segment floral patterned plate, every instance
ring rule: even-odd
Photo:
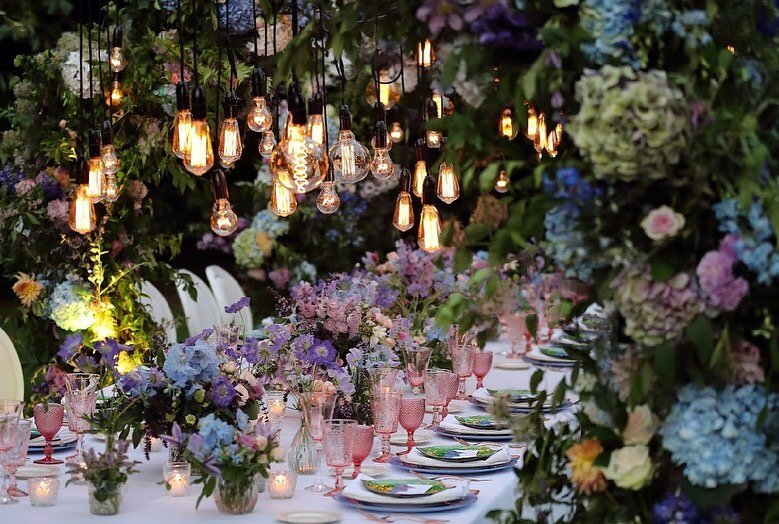
[[[446,486],[443,482],[435,480],[415,479],[390,479],[386,480],[362,480],[363,487],[376,494],[399,498],[415,498],[427,496],[441,492],[453,486]]]
[[[449,462],[467,462],[478,461],[487,459],[499,451],[499,449],[495,449],[488,446],[445,445],[435,446],[417,447],[420,453],[429,458]]]
[[[476,429],[496,429],[494,430],[506,429],[507,425],[499,423],[492,417],[484,415],[477,415],[473,416],[455,416],[455,419],[464,426]]]
[[[488,389],[489,394],[493,397],[504,396],[508,396],[510,401],[515,403],[532,401],[537,398],[537,395],[526,389]]]

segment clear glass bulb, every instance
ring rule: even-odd
[[[263,137],[260,142],[258,146],[259,152],[263,158],[270,158],[277,144],[277,141],[273,132],[269,130],[264,132]]]
[[[201,176],[214,166],[214,155],[209,125],[206,120],[194,120],[188,137],[187,146],[189,153],[184,160],[184,166],[186,170],[197,176]]]
[[[107,173],[106,176],[106,182],[105,186],[104,199],[108,202],[113,202],[117,201],[120,195],[120,188],[119,188],[116,176],[114,173]]]
[[[504,138],[511,140],[516,137],[517,131],[516,126],[514,125],[512,112],[510,108],[504,108],[501,113],[499,124],[499,135]]]
[[[114,73],[118,73],[124,69],[126,65],[126,61],[124,55],[122,47],[113,47],[110,56],[109,60],[110,68]]]
[[[69,213],[69,226],[75,232],[82,234],[86,234],[94,230],[96,223],[94,204],[91,197],[87,194],[87,185],[82,184],[77,187],[71,202]]]
[[[331,214],[337,211],[340,206],[340,198],[337,192],[333,181],[325,181],[323,183],[321,191],[317,198],[316,203],[318,210],[324,214]]]
[[[438,211],[436,207],[432,205],[427,204],[422,207],[420,219],[420,225],[418,231],[418,243],[420,248],[427,252],[434,252],[441,248],[440,241],[441,223]]]
[[[532,108],[528,108],[528,116],[526,136],[530,140],[534,141],[538,133],[538,117],[536,111]]]
[[[234,212],[228,199],[224,198],[220,198],[215,201],[212,209],[212,213],[210,219],[210,225],[213,232],[220,236],[228,236],[237,230],[238,218]]]
[[[274,178],[272,186],[271,196],[269,204],[269,210],[278,216],[285,217],[289,216],[294,213],[297,207],[297,203],[295,195],[291,190],[287,188],[280,182],[278,178]]]
[[[356,140],[352,130],[340,130],[338,142],[331,147],[329,153],[330,160],[332,161],[334,173],[338,180],[347,183],[355,183],[361,181],[367,176],[371,163],[371,158],[370,153],[367,148]]]
[[[388,130],[387,135],[387,141],[386,139],[387,148],[386,146],[387,151],[393,150],[392,149],[393,143],[390,134]],[[375,149],[376,145],[376,141],[375,136],[372,136],[370,142],[370,146]]]
[[[323,115],[319,114],[312,114],[309,116],[308,127],[308,136],[315,142],[321,146],[325,144],[325,131]]]
[[[423,191],[424,181],[427,175],[427,171],[426,162],[423,160],[418,160],[415,165],[415,167],[412,182],[412,190],[414,195],[420,198],[422,197]]]
[[[380,180],[386,180],[390,178],[394,172],[395,166],[386,148],[375,148],[374,156],[370,168],[374,177]]]
[[[240,130],[237,119],[233,117],[228,117],[223,120],[220,127],[218,154],[223,164],[230,165],[239,159],[242,153],[242,144],[240,134]]]
[[[538,124],[537,133],[534,142],[534,147],[537,153],[537,156],[539,160],[542,158],[542,153],[545,148],[546,150],[548,134],[545,119],[545,114],[541,113],[538,117]]]
[[[95,202],[100,202],[104,197],[106,179],[99,156],[88,160],[88,176],[87,195]]]
[[[379,94],[378,101],[381,101],[384,105],[386,110],[395,106],[400,99],[400,90],[395,82],[389,82],[390,78],[388,73],[383,71],[380,75],[381,82],[379,86]],[[367,103],[372,106],[377,102],[375,82],[371,81],[368,85],[365,91],[365,98]]]
[[[308,136],[305,124],[287,123],[285,137],[275,149],[271,158],[271,170],[284,186],[299,194],[307,193],[319,187],[327,174],[328,160],[321,147]]]
[[[557,137],[555,130],[552,130],[549,134],[546,143],[546,150],[549,156],[553,158],[557,156],[559,143]]]
[[[426,144],[428,148],[437,149],[441,147],[442,140],[442,136],[440,132],[432,130],[428,130],[426,133]]]
[[[397,229],[403,232],[407,231],[413,227],[415,222],[412,200],[411,195],[405,191],[400,191],[396,199],[395,208],[393,218],[393,226]]]
[[[508,192],[510,187],[510,180],[507,174],[505,169],[501,169],[498,177],[495,183],[494,188],[496,192],[503,194]]]
[[[390,129],[389,134],[390,139],[392,143],[399,143],[403,141],[404,135],[404,131],[400,123],[401,122],[393,122]]]
[[[419,42],[417,48],[417,64],[424,68],[428,67],[434,63],[435,59],[431,44],[428,38],[424,43]]]
[[[116,151],[115,146],[111,144],[101,146],[101,159],[103,170],[106,174],[115,174],[120,166],[120,163]]]
[[[113,107],[116,107],[120,105],[124,95],[120,82],[118,80],[114,80],[111,85],[109,96],[107,102],[107,104]]]
[[[451,116],[454,112],[454,105],[451,99],[447,96],[441,94],[438,90],[434,90],[431,98],[436,105],[436,117],[440,119],[446,116]]]
[[[267,100],[263,97],[254,97],[252,101],[252,106],[247,116],[247,125],[252,131],[259,132],[265,132],[271,129],[273,121],[273,116],[267,105]]]
[[[452,164],[444,162],[440,165],[437,183],[437,195],[439,199],[448,204],[452,203],[460,197],[460,189],[458,180]]]
[[[177,112],[173,122],[172,145],[172,151],[178,158],[183,159],[189,154],[189,148],[188,139],[190,131],[192,127],[192,116],[189,109],[182,109]]]

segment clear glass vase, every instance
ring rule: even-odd
[[[220,480],[214,492],[214,500],[217,507],[220,512],[228,514],[246,514],[252,512],[256,504],[260,490],[260,484],[264,485],[264,479],[259,476],[255,476],[248,482],[232,483],[226,483]]]
[[[100,501],[96,495],[96,488],[90,484],[88,492],[90,513],[94,515],[113,515],[118,513],[122,500],[122,489],[120,488],[113,492],[107,494],[106,497],[104,493],[100,495],[101,500]]]
[[[315,442],[307,430],[304,423],[301,420],[301,425],[293,439],[288,452],[287,462],[292,470],[301,475],[312,475],[316,473],[318,468],[318,456]]]

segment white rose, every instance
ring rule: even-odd
[[[285,461],[286,457],[286,450],[280,447],[276,447],[278,448],[273,449],[271,455],[274,461],[277,462],[281,462]]]
[[[236,393],[239,397],[239,405],[241,406],[245,404],[249,397],[248,390],[241,383],[235,386]]]
[[[619,487],[624,489],[637,490],[644,486],[651,476],[653,468],[651,460],[649,456],[649,450],[647,446],[627,446],[614,451],[611,455],[609,463],[607,468],[602,469],[604,475],[607,479],[611,480]]]
[[[234,361],[230,360],[228,360],[222,364],[222,369],[225,373],[230,374],[234,374],[238,369],[237,365]]]
[[[260,435],[259,435],[255,437],[255,442],[258,450],[259,449],[263,449],[267,446],[268,442],[268,441],[267,437]]]
[[[622,432],[623,443],[628,446],[648,444],[658,428],[658,423],[656,418],[647,405],[640,405],[629,411],[626,425]]]

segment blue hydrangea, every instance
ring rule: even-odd
[[[61,328],[68,331],[78,331],[85,330],[91,327],[95,320],[95,316],[91,306],[92,298],[84,283],[77,279],[68,279],[58,284],[51,293],[46,309],[47,316]]]
[[[165,374],[175,386],[182,389],[190,384],[210,381],[219,375],[219,363],[215,349],[203,339],[195,341],[194,345],[175,344],[168,352],[163,368]]]
[[[202,444],[201,451],[206,455],[213,454],[221,448],[233,443],[235,431],[235,428],[228,423],[218,418],[212,413],[200,419],[198,424],[199,434],[202,438]]]
[[[220,22],[224,28],[228,28],[230,33],[235,34],[246,33],[255,29],[255,21],[253,15],[253,0],[228,0],[223,3],[219,3],[218,7]],[[260,14],[258,9],[258,16]]]
[[[770,221],[766,215],[762,204],[755,199],[746,211],[737,199],[727,199],[714,205],[715,216],[719,222],[719,230],[724,233],[736,235],[737,239],[734,245],[737,258],[756,274],[759,283],[769,285],[779,278],[779,253],[776,249],[776,235]]]
[[[251,226],[253,229],[264,232],[270,236],[276,238],[285,234],[289,231],[289,221],[280,218],[268,210],[262,210],[256,214],[252,221]]]
[[[15,195],[15,185],[24,178],[24,173],[20,170],[9,164],[0,169],[0,189],[11,195]]]
[[[664,448],[670,452],[673,462],[683,467],[684,474],[692,484],[708,488],[751,482],[756,492],[771,493],[779,492],[779,446],[775,443],[769,446],[767,434],[771,428],[775,428],[779,417],[779,395],[766,393],[764,389],[751,385],[737,387],[730,385],[719,391],[710,387],[704,388],[694,385],[689,385],[683,388],[661,431]],[[758,418],[764,407],[767,411],[766,426],[758,425]]]

